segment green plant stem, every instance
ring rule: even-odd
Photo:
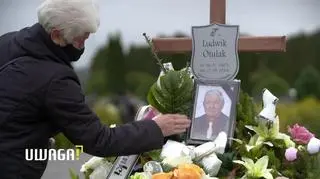
[[[154,57],[157,61],[158,65],[160,66],[162,71],[165,73],[167,72],[167,71],[163,65],[162,62],[162,60],[160,59],[155,51],[155,48],[152,42],[146,34],[147,33],[143,33],[143,37],[144,36],[146,41],[150,47],[151,48],[151,52]]]

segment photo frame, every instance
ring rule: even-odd
[[[225,131],[227,135],[228,139],[228,143],[230,146],[232,144],[232,140],[229,140],[229,138],[233,137],[236,123],[237,112],[236,109],[239,98],[240,88],[240,80],[227,81],[227,80],[210,80],[203,81],[196,78],[194,82],[195,88],[193,99],[193,109],[190,115],[191,121],[192,119],[191,125],[187,132],[186,143],[194,145],[199,145],[209,141],[214,141],[215,139],[221,131]]]

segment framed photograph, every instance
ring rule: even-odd
[[[222,130],[227,133],[228,138],[233,137],[234,130],[236,118],[236,107],[238,102],[240,86],[240,80],[228,81],[203,81],[195,80],[195,89],[193,109],[191,116],[192,121],[186,140],[187,144],[201,144],[206,142],[215,140],[215,139]],[[228,140],[230,145],[231,145],[231,140]]]

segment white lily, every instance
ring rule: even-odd
[[[93,157],[86,162],[86,163],[81,166],[80,172],[84,173],[88,171],[90,169],[94,170],[95,169],[99,166],[104,163],[104,158],[100,157],[97,157],[95,156]]]
[[[237,163],[243,165],[247,170],[245,174],[242,178],[260,178],[262,177],[266,179],[273,179],[273,177],[271,173],[272,169],[267,169],[269,159],[268,156],[263,156],[263,157],[257,160],[255,164],[254,161],[252,159],[243,157],[242,160],[236,160],[232,162]]]
[[[279,132],[279,117],[277,116],[272,124],[271,128],[269,129],[266,124],[262,121],[261,120],[258,126],[247,126],[245,127],[255,132],[256,134],[252,137],[251,138],[249,142],[249,145],[246,146],[247,150],[248,151],[249,151],[254,148],[258,148],[262,146],[264,144],[268,145],[272,147],[273,145],[270,141],[277,139],[283,140],[287,148],[291,147],[295,147],[295,143],[289,138],[291,137],[283,133]]]

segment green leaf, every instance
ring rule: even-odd
[[[266,170],[263,174],[263,177],[266,179],[273,179],[273,177],[271,173],[270,174],[270,170]]]
[[[234,160],[233,162],[238,164],[245,165],[245,162],[240,160]]]
[[[261,145],[264,143],[265,139],[264,137],[259,136],[257,139],[255,146],[256,144],[256,146]]]
[[[272,125],[272,128],[270,130],[269,135],[271,138],[275,138],[279,133],[279,119],[280,118],[276,117]]]
[[[258,159],[258,160],[255,164],[256,167],[258,171],[263,171],[267,169],[269,159],[268,156],[263,156],[262,158]]]
[[[239,179],[248,179],[246,174],[245,176],[244,174],[244,176]]]
[[[193,87],[193,81],[188,73],[184,72],[186,70],[178,71],[171,70],[164,75],[160,77],[159,82],[160,82],[160,86],[157,85],[157,83],[153,84],[149,91],[148,96],[148,103],[154,107],[160,112],[164,114],[167,113],[178,113],[188,115],[192,107]]]
[[[272,144],[274,143],[269,142],[264,142],[262,143],[271,147],[275,146]]]
[[[232,140],[240,144],[243,144],[243,141],[239,139],[233,138],[229,138]]]
[[[290,136],[287,135],[282,133],[279,133],[276,137],[276,139],[280,139],[283,140],[286,146],[286,148],[293,147],[295,147],[295,143],[291,140]]]
[[[257,134],[262,137],[267,138],[268,138],[269,134],[269,130],[266,123],[264,121],[260,121],[260,122],[256,130],[258,131]]]
[[[245,126],[246,128],[250,130],[255,131],[254,126],[246,125]]]
[[[155,95],[153,91],[155,90],[155,88],[156,84],[153,84],[148,93],[147,99],[149,104],[157,109],[159,112],[164,113],[166,112],[162,105],[159,103],[155,97]]]
[[[246,145],[246,149],[248,153],[249,152],[254,148],[257,146],[250,145]]]
[[[135,174],[130,176],[130,179],[149,179],[149,177],[146,173],[142,172],[136,172]]]
[[[244,165],[247,169],[248,171],[252,171],[254,168],[254,161],[251,159],[250,158],[242,157],[243,162],[244,160]]]
[[[73,169],[69,169],[69,172],[71,179],[79,179],[79,177],[75,172]]]
[[[223,154],[221,154],[217,153],[217,156],[222,163],[219,171],[217,176],[228,176],[229,172],[233,170],[234,169],[234,165],[233,160],[237,159],[236,158],[236,153],[234,152],[227,152]]]
[[[251,137],[249,141],[249,145],[254,146],[255,146],[259,137],[259,135],[255,134],[255,135]]]

